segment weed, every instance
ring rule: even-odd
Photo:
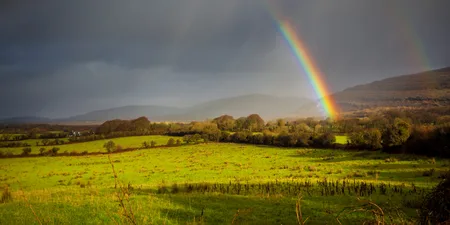
[[[434,157],[430,159],[428,159],[428,163],[432,164],[436,164],[436,161]]]
[[[175,194],[179,192],[179,189],[177,184],[175,182],[172,186],[171,191],[172,194]]]
[[[312,172],[317,171],[317,168],[313,166],[308,166],[307,168],[307,172],[308,171]]]
[[[0,199],[0,203],[4,203],[11,202],[12,200],[12,196],[8,186],[5,186],[2,192],[1,198]]]
[[[388,157],[390,158],[386,158],[385,161],[386,162],[388,163],[393,162],[398,162],[399,160],[397,158],[393,157]]]
[[[435,174],[435,170],[433,167],[432,169],[424,171],[422,175],[426,177],[430,177],[433,176],[434,172]]]
[[[303,217],[301,209],[301,204],[302,196],[303,195],[299,194],[297,199],[296,202],[296,215],[297,221],[299,225],[304,225],[309,218],[308,216],[306,219],[303,219]]]

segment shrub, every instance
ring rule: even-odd
[[[170,138],[167,143],[167,146],[174,146],[175,144],[175,140],[172,138]]]
[[[433,167],[432,169],[424,171],[423,174],[423,176],[428,177],[434,176],[433,175],[435,171],[435,170]]]
[[[146,141],[145,140],[142,144],[142,148],[146,149],[150,147],[149,143]]]
[[[175,182],[172,186],[171,193],[175,194],[179,192],[179,189],[177,184]]]
[[[150,144],[151,147],[155,147],[156,146],[156,142],[155,141],[151,141]]]
[[[0,203],[6,203],[12,201],[12,196],[9,190],[8,186],[4,186],[6,187],[4,188],[0,199]]]
[[[55,155],[57,154],[60,149],[56,147],[53,147],[51,150],[52,154]]]
[[[30,147],[26,147],[22,149],[22,155],[29,155],[31,153],[32,149]]]
[[[114,142],[110,140],[111,141],[106,142],[103,147],[105,148],[108,153],[109,153],[115,150],[116,148],[116,146]]]
[[[0,150],[0,157],[4,156],[5,155],[3,151]]]
[[[182,143],[180,139],[177,139],[176,142],[177,147],[178,146],[182,145]]]
[[[122,151],[123,149],[124,148],[120,145],[117,145],[116,147],[116,151]]]
[[[398,162],[398,159],[394,157],[390,157],[388,158],[387,159],[386,157],[385,162],[389,162],[387,163],[392,162]]]
[[[420,224],[439,224],[450,220],[450,179],[445,179],[438,184],[426,197],[423,202],[419,213],[420,217],[419,220]]]
[[[42,147],[42,148],[39,149],[40,155],[43,155],[46,150],[46,149]]]
[[[368,129],[370,130],[366,130],[359,132],[352,133],[350,136],[350,145],[357,148],[366,149],[376,150],[381,148],[381,136],[382,138],[381,132],[377,129]]]
[[[331,133],[325,133],[317,137],[313,138],[313,145],[319,147],[331,147],[336,141],[335,135]]]

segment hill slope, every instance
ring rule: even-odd
[[[393,108],[430,108],[435,107],[450,106],[450,67],[445,68],[389,78],[362,85],[358,85],[332,95],[338,106],[342,114],[351,114]],[[319,113],[320,108],[317,107],[318,101],[314,104],[305,105],[297,111],[299,116],[308,112],[311,114]]]
[[[255,113],[259,114],[263,119],[272,119],[282,117],[290,116],[300,107],[305,104],[309,104],[313,102],[312,100],[304,98],[290,97],[277,97],[268,95],[256,94],[248,95],[221,99],[211,101],[191,107],[187,108],[185,113],[169,116],[164,116],[161,120],[203,120],[208,118],[211,119],[226,114],[231,115],[236,118]]]
[[[225,114],[231,115],[235,117],[247,116],[253,113],[258,113],[265,119],[271,119],[279,117],[284,117],[292,115],[300,106],[314,102],[306,98],[286,97],[277,97],[268,95],[256,94],[252,94],[215,100],[185,108],[181,108],[161,106],[127,106],[90,112],[85,114],[57,120],[61,122],[86,121],[102,121],[114,119],[129,119],[144,116],[148,117],[151,121],[186,121],[211,119],[219,116]]]
[[[185,109],[173,107],[163,106],[149,105],[147,106],[126,106],[108,109],[102,110],[93,111],[85,114],[67,118],[61,119],[59,120],[64,122],[71,121],[103,121],[115,119],[133,119],[137,118],[141,116],[154,117],[179,113]]]

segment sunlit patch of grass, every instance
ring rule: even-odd
[[[147,136],[142,136],[126,137],[110,139],[91,141],[92,142],[72,143],[68,143],[68,139],[60,139],[65,140],[67,144],[59,145],[56,147],[60,148],[59,153],[68,152],[66,153],[75,152],[102,152],[106,151],[103,146],[107,141],[111,140],[117,145],[119,145],[124,148],[137,148],[141,147],[144,141],[148,142],[155,141],[157,146],[162,145],[166,145],[168,141],[171,137],[167,136],[159,135],[151,135]],[[32,154],[38,154],[40,153],[39,149],[42,148],[49,150],[55,146],[36,146],[36,141],[41,141],[38,139],[23,140],[22,142],[26,142],[31,144]],[[11,152],[15,155],[21,154],[23,147],[17,147],[15,148],[0,148],[4,152]]]
[[[348,137],[346,136],[340,135],[342,136],[337,135],[339,136],[335,136],[336,140],[336,143],[341,144],[347,144],[348,140]]]
[[[446,170],[448,162],[437,158],[434,164],[426,160],[401,160],[394,163],[384,161],[395,156],[375,151],[369,153],[349,151],[317,149],[302,149],[218,143],[191,145],[170,148],[156,148],[111,155],[118,177],[126,184],[132,184],[134,191],[130,198],[137,221],[142,223],[167,224],[176,224],[191,221],[204,210],[205,223],[215,224],[225,221],[231,222],[237,209],[253,208],[252,213],[237,218],[243,223],[256,221],[262,224],[295,224],[295,199],[288,196],[240,196],[217,194],[185,194],[184,183],[222,183],[237,182],[255,184],[270,182],[293,182],[331,180],[340,180],[347,176],[351,180],[363,181],[376,184],[387,183],[398,185],[414,183],[418,188],[431,187],[440,181],[439,174]],[[94,223],[106,224],[123,220],[117,213],[117,203],[113,193],[114,179],[108,159],[103,154],[93,156],[20,158],[0,159],[0,187],[8,183],[14,201],[0,205],[0,224],[7,224],[11,221],[24,224],[33,223],[34,218],[21,199],[19,189],[22,189],[42,220],[47,223],[84,223],[88,219]],[[316,223],[328,218],[329,223],[335,216],[324,211],[337,212],[353,201],[354,196],[334,196],[322,197],[305,193],[303,206],[305,216],[310,216],[309,223]],[[395,194],[391,196],[373,196],[378,202],[393,201],[401,204],[403,196]],[[423,172],[434,169],[433,176],[422,176]],[[411,217],[416,215],[413,209],[405,209]],[[326,201],[329,205],[325,211],[322,203]],[[332,155],[332,160],[322,160]],[[137,139],[136,143],[140,144],[143,139]],[[360,218],[349,216],[352,220]],[[161,194],[156,194],[159,188]]]

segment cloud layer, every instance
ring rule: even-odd
[[[332,90],[336,91],[352,85],[410,72],[450,65],[450,29],[449,2],[444,0],[428,1],[369,1],[345,0],[337,2],[324,0],[310,1],[207,0],[121,1],[117,0],[79,1],[19,1],[2,1],[0,8],[0,82],[1,106],[0,117],[31,115],[55,117],[68,116],[92,110],[123,105],[142,104],[185,105],[196,103],[210,99],[249,93],[261,93],[315,97],[309,82],[279,32],[271,12],[276,11],[295,24],[309,50],[326,76]]]

